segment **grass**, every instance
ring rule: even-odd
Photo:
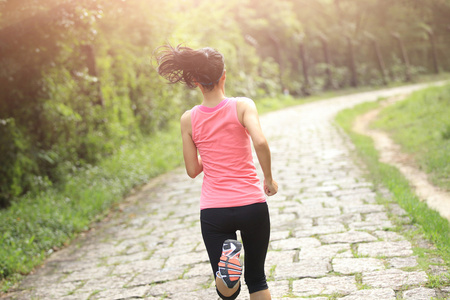
[[[390,133],[395,142],[400,145],[405,152],[413,154],[419,166],[429,175],[432,182],[436,185],[442,188],[450,191],[450,85],[442,87],[435,87],[420,91],[415,93],[405,101],[399,102],[383,110],[379,119],[374,124],[375,127],[382,129]]]
[[[429,281],[426,286],[430,288],[439,288],[446,285],[449,282],[450,278],[450,274],[443,274],[441,275],[435,275],[429,276]]]
[[[368,137],[354,133],[351,129],[354,121],[357,116],[378,107],[379,102],[365,103],[339,113],[336,118],[337,123],[346,131],[352,140],[356,147],[356,151],[358,156],[367,167],[370,179],[375,185],[387,187],[393,196],[393,200],[409,213],[413,224],[417,224],[421,227],[426,238],[433,242],[437,248],[438,253],[450,266],[450,226],[448,221],[440,216],[437,212],[431,209],[416,196],[408,181],[405,178],[395,167],[379,162],[379,157],[378,153],[374,147],[372,139]]]

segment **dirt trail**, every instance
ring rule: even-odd
[[[383,102],[379,108],[368,112],[358,117],[353,125],[353,130],[358,133],[371,137],[374,141],[375,147],[380,154],[380,161],[397,167],[401,172],[410,182],[415,189],[416,193],[422,201],[426,201],[429,207],[439,212],[444,217],[450,221],[450,193],[447,192],[431,184],[427,175],[419,169],[411,156],[402,152],[400,146],[394,143],[388,135],[388,134],[382,131],[369,128],[370,123],[376,119],[382,109],[406,98],[407,94],[392,97]]]

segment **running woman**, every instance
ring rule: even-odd
[[[256,107],[250,98],[230,98],[225,96],[226,73],[223,55],[214,49],[208,47],[197,50],[181,46],[173,47],[169,45],[160,47],[157,57],[158,73],[172,83],[182,82],[190,88],[199,87],[203,95],[203,102],[183,114],[180,121],[185,165],[188,175],[193,179],[203,171],[204,175],[200,203],[200,217],[202,234],[213,271],[218,295],[223,299],[233,300],[238,296],[241,288],[240,277],[243,269],[245,282],[248,287],[251,300],[262,300],[271,299],[264,270],[264,265],[269,242],[270,230],[270,220],[265,194],[269,196],[276,194],[278,189],[276,181],[272,178],[270,149],[261,128]],[[264,188],[260,183],[253,160],[251,148],[252,141],[264,175]],[[240,229],[245,254],[244,269],[238,257],[242,247],[235,234]]]

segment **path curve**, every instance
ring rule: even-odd
[[[324,300],[331,296],[340,299],[394,299],[398,296],[404,299],[423,299],[446,296],[450,292],[448,288],[424,288],[429,279],[426,272],[416,267],[418,263],[412,251],[413,245],[397,232],[387,230],[395,227],[389,219],[385,206],[377,204],[375,186],[363,178],[364,170],[353,162],[352,155],[353,146],[347,136],[334,125],[334,117],[340,111],[366,101],[371,101],[424,88],[424,84],[338,97],[272,112],[260,118],[271,147],[273,156],[273,173],[280,186],[279,193],[268,200],[271,216],[271,242],[266,263],[269,285],[274,299],[297,299],[301,297],[313,297],[317,300]],[[66,248],[53,254],[41,268],[25,278],[18,288],[6,295],[6,299],[174,299],[178,300],[217,299],[207,255],[202,242],[199,225],[199,198],[201,187],[201,177],[191,181],[182,169],[177,169],[154,180],[135,194],[129,197],[120,214],[100,224]],[[389,206],[389,211],[406,219],[405,212],[392,202]],[[249,299],[247,290],[244,286],[238,299]],[[442,272],[446,272],[445,266],[440,266]]]
[[[401,95],[391,98],[383,102],[379,108],[368,112],[358,117],[353,126],[353,130],[358,133],[369,136],[373,139],[375,147],[380,154],[380,161],[396,167],[407,179],[410,182],[419,198],[427,203],[429,207],[437,211],[443,217],[450,221],[450,194],[442,189],[433,185],[430,181],[427,174],[418,167],[411,156],[402,152],[401,147],[392,140],[387,133],[381,130],[371,129],[370,124],[377,119],[382,109],[406,98],[408,95]]]

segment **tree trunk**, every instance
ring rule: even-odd
[[[96,94],[94,104],[102,106],[104,106],[104,99],[102,94],[100,81],[98,80],[98,75],[95,56],[94,49],[92,45],[83,45],[81,50],[85,53],[86,57],[86,65],[88,69],[88,74],[92,77],[93,77],[97,78],[97,81],[92,82],[93,87]]]
[[[399,34],[393,34],[393,35],[396,39],[398,42],[402,59],[403,62],[405,66],[405,80],[409,82],[410,80],[411,82],[410,66],[409,59],[405,48],[402,40]]]
[[[276,60],[279,65],[280,72],[279,77],[280,82],[281,86],[281,92],[284,92],[285,87],[284,84],[283,80],[284,68],[282,60],[282,56],[281,54],[282,52],[280,42],[278,38],[279,37],[277,37],[271,33],[268,35],[273,42],[276,50]]]
[[[350,83],[352,87],[357,87],[358,83],[358,81],[356,67],[354,55],[354,52],[353,43],[350,37],[348,35],[347,37],[348,49],[348,53],[349,67],[351,74],[351,79]]]
[[[437,74],[439,74],[439,69],[437,53],[435,42],[435,39],[434,32],[430,30],[431,31],[427,31],[427,32],[431,46],[433,63],[434,71]]]
[[[376,39],[373,39],[372,41],[376,56],[378,65],[382,79],[384,85],[387,85],[386,75],[385,66],[384,60],[383,60],[379,46],[379,45]]]
[[[302,91],[305,95],[309,95],[311,94],[310,89],[309,77],[308,72],[308,67],[307,63],[305,47],[303,42],[301,42],[299,48],[300,46],[300,55],[302,63],[302,67],[304,80],[304,85],[303,83]]]
[[[331,68],[330,70],[331,63],[329,51],[328,46],[328,41],[323,37],[321,37],[322,48],[323,48],[324,59],[326,66],[325,70],[326,74],[326,80],[324,88],[327,89],[331,88],[332,86],[332,79]]]

